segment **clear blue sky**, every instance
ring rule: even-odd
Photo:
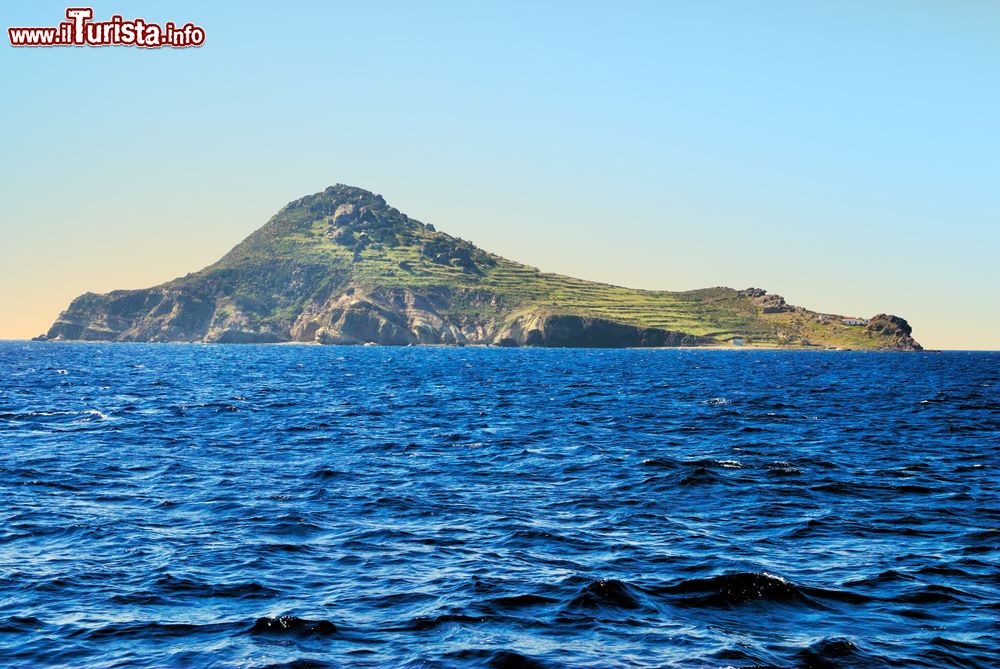
[[[0,48],[3,95],[0,189],[0,337],[26,337],[42,332],[71,298],[82,292],[153,285],[212,262],[291,200],[337,182],[370,188],[403,211],[493,251],[547,270],[636,287],[659,289],[759,285],[816,310],[863,315],[886,311],[908,317],[925,346],[1000,349],[1000,4],[991,1],[741,2],[349,2],[118,2],[95,4],[97,19],[114,14],[205,26],[208,41],[200,50],[143,50],[124,47],[29,49]],[[66,3],[6,2],[0,10],[3,26],[56,25]]]

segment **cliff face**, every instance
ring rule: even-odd
[[[912,336],[912,329],[906,320],[900,317],[886,314],[878,314],[871,319],[866,327],[868,332],[882,339],[887,339],[895,349],[903,351],[920,351],[924,349]]]
[[[203,270],[152,288],[81,295],[58,318],[45,337],[55,340],[254,343],[297,341],[330,344],[484,344],[514,346],[609,347],[710,346],[733,342],[754,345],[920,350],[903,318],[879,315],[864,328],[845,326],[838,316],[820,314],[789,305],[780,297],[757,288],[738,291],[722,287],[690,292],[640,291],[548,274],[492,254],[408,217],[371,192],[339,185],[292,202],[220,260]]]

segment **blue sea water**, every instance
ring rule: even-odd
[[[17,667],[1000,667],[1000,494],[1000,353],[906,354],[671,350],[585,350],[5,343],[0,354],[0,666]]]

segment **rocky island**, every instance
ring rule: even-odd
[[[325,344],[464,345],[587,347],[760,346],[797,348],[921,350],[904,318],[882,314],[869,319],[851,319],[788,305],[783,298],[758,288],[742,290],[720,287],[682,292],[638,290],[550,274],[488,252],[416,220],[388,205],[381,195],[340,184],[290,203],[212,266],[155,287],[98,294],[87,293],[75,299],[40,339],[93,341],[259,343],[304,342]]]

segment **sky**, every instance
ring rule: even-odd
[[[154,285],[209,265],[287,203],[338,182],[379,192],[399,210],[493,252],[550,271],[637,288],[679,290],[713,286],[761,287],[816,311],[864,316],[885,312],[904,316],[926,348],[1000,349],[1000,6],[990,0],[875,0],[820,3],[761,1],[556,2],[103,2],[93,6],[96,20],[115,15],[202,25],[207,39],[200,49],[12,48],[6,27],[57,25],[67,5],[34,0],[3,3],[0,100],[0,338],[26,338],[42,333],[77,294]]]

